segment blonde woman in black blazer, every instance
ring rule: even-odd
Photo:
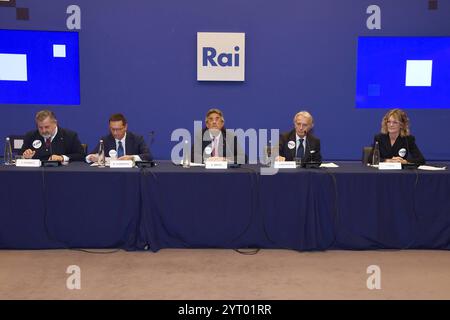
[[[415,137],[410,134],[409,123],[409,119],[406,113],[400,109],[392,109],[386,113],[381,122],[381,133],[376,135],[374,138],[374,145],[378,141],[380,153],[380,161],[393,162],[399,162],[403,164],[412,163],[419,165],[425,164],[425,160],[420,150],[415,142]],[[372,161],[373,150],[368,160]]]

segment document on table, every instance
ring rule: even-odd
[[[338,168],[339,166],[334,163],[323,163],[319,166],[322,168]]]
[[[421,170],[435,171],[446,170],[446,167],[439,167],[426,165],[422,165],[417,168]]]

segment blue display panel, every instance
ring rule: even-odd
[[[79,49],[79,35],[75,32],[31,31],[16,30],[0,30],[0,104],[37,104],[80,105]]]
[[[358,46],[356,108],[450,108],[450,37],[359,37]]]

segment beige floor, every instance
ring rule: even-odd
[[[0,251],[0,299],[450,299],[450,251],[334,251],[307,253],[283,250],[261,250],[257,255],[243,255],[231,250],[191,250],[165,249],[157,253],[120,251],[115,253],[103,255],[64,250],[34,251]],[[68,290],[65,282],[69,276],[66,272],[69,265],[78,265],[81,270],[81,290]],[[381,270],[381,290],[369,290],[365,284],[369,275],[365,272],[370,265],[378,265]]]

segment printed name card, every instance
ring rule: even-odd
[[[228,165],[227,161],[206,161],[205,164],[205,168],[208,169],[227,169]]]
[[[16,162],[16,167],[40,167],[41,165],[41,161],[38,159],[17,159]]]
[[[133,161],[131,160],[110,160],[110,168],[133,168],[134,166]]]
[[[277,169],[296,169],[296,162],[294,161],[275,161],[274,164],[274,168]]]
[[[402,167],[401,163],[397,162],[380,162],[378,168],[380,170],[401,170],[402,168]]]

